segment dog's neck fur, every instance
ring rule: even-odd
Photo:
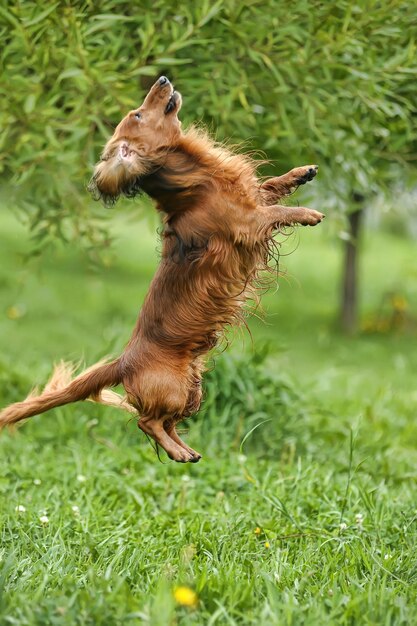
[[[253,161],[241,154],[234,154],[222,146],[218,145],[202,131],[193,127],[181,135],[177,145],[162,153],[152,173],[140,180],[140,187],[157,202],[157,208],[168,215],[180,213],[201,201],[201,194],[206,192],[207,188],[215,186],[225,192],[229,186],[234,186],[234,194],[239,193],[239,186],[243,185],[242,180],[245,186],[244,195],[251,195],[256,186],[256,171]],[[253,189],[249,189],[252,183]]]

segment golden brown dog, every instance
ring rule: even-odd
[[[248,296],[253,294],[257,277],[269,262],[273,232],[294,224],[317,225],[324,215],[308,208],[283,206],[276,203],[316,175],[317,165],[298,167],[283,175],[262,182],[256,175],[256,163],[248,157],[230,151],[217,145],[203,132],[194,128],[183,132],[177,115],[181,106],[181,97],[166,77],[160,77],[150,90],[141,107],[132,111],[121,121],[105,148],[89,186],[93,195],[108,204],[115,202],[120,195],[133,196],[142,191],[154,199],[163,219],[163,242],[161,263],[152,282],[131,338],[122,355],[113,362],[97,364],[71,381],[71,371],[61,364],[42,393],[10,406],[0,414],[0,425],[10,424],[58,406],[79,400],[89,399],[126,409],[139,418],[138,426],[165,449],[170,458],[180,462],[196,462],[202,457],[182,441],[176,431],[177,422],[199,410],[202,396],[201,381],[205,355],[216,345],[225,327],[238,319]],[[122,383],[128,395],[124,398],[106,388]]]

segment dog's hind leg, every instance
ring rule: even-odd
[[[204,366],[202,360],[197,358],[192,365],[192,372],[191,385],[188,394],[187,402],[181,418],[188,417],[197,412],[200,407],[202,398],[201,379],[201,373]],[[180,437],[177,432],[176,427],[180,419],[171,418],[164,422],[164,428],[168,435],[179,445],[192,455],[191,462],[197,462],[202,458],[200,453],[197,452],[187,445]]]
[[[199,460],[195,458],[196,453],[177,443],[166,431],[164,427],[164,423],[166,420],[159,418],[142,417],[138,422],[138,426],[142,431],[148,435],[167,452],[168,456],[173,460],[184,463],[189,462],[195,462]]]
[[[202,457],[182,441],[175,431],[175,425],[179,420],[197,410],[197,399],[201,400],[200,396],[201,392],[199,384],[192,379],[188,362],[182,369],[168,361],[162,365],[158,364],[139,370],[128,380],[124,382],[129,404],[135,407],[141,417],[138,422],[138,427],[149,436],[161,447],[165,450],[170,458],[179,462],[196,462]]]
[[[196,463],[202,458],[201,454],[197,452],[187,445],[179,436],[176,430],[177,421],[173,419],[169,419],[164,422],[164,427],[167,434],[171,439],[189,453],[191,456],[190,462]]]

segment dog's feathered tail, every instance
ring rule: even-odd
[[[122,378],[121,373],[120,358],[108,363],[100,361],[79,375],[75,379],[71,380],[75,367],[62,362],[55,367],[52,377],[39,395],[34,391],[23,401],[10,405],[0,412],[0,428],[16,423],[22,420],[47,411],[53,408],[81,400],[91,399],[100,402],[101,391],[106,387],[114,386],[120,383]]]

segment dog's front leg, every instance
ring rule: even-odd
[[[301,207],[290,207],[279,205],[273,205],[266,207],[261,207],[257,215],[259,226],[259,231],[264,235],[270,235],[272,231],[287,226],[291,226],[297,224],[314,226],[321,222],[324,218],[324,214],[309,208]]]
[[[318,165],[308,165],[294,168],[282,176],[267,179],[262,183],[260,188],[262,197],[265,203],[266,204],[270,204],[277,200],[294,192],[299,186],[312,180],[316,175],[318,171]]]

